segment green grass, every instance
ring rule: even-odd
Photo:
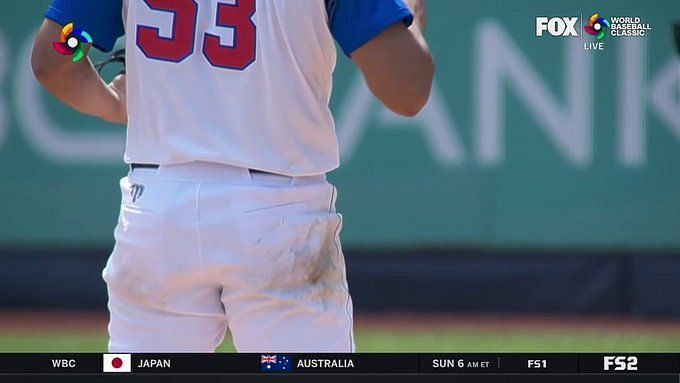
[[[680,334],[667,334],[639,335],[632,333],[567,332],[543,330],[532,332],[526,331],[504,331],[458,330],[394,332],[396,331],[360,330],[356,335],[357,352],[615,352],[680,352]],[[105,334],[72,334],[65,333],[50,335],[15,335],[0,334],[0,352],[105,352],[107,340]],[[221,352],[234,352],[231,342],[227,340],[219,350]]]

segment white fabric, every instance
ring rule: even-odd
[[[115,232],[116,246],[103,273],[108,286],[110,317],[110,352],[212,352],[221,342],[229,326],[238,352],[353,352],[352,323],[352,304],[347,288],[344,261],[338,238],[342,220],[335,210],[335,189],[321,176],[297,178],[249,172],[245,169],[216,164],[194,163],[182,165],[163,166],[159,169],[137,169],[121,180],[122,204],[118,225]]]
[[[126,26],[127,82],[129,120],[125,161],[132,163],[178,164],[196,161],[206,161],[290,175],[316,175],[325,173],[338,167],[338,145],[332,116],[328,107],[332,86],[332,74],[336,61],[336,48],[327,23],[327,16],[324,0],[257,0],[253,21],[256,26],[256,60],[243,71],[214,67],[201,51],[205,33],[220,36],[220,45],[233,45],[234,28],[216,25],[217,4],[235,1],[197,0],[198,12],[193,53],[179,63],[147,58],[136,44],[138,25],[159,28],[160,37],[172,37],[173,13],[153,10],[143,1],[124,1],[124,18]]]

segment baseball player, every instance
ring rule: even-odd
[[[335,210],[336,191],[324,175],[338,167],[338,145],[328,104],[336,58],[335,42],[357,64],[373,94],[388,108],[403,116],[417,115],[429,97],[434,70],[431,54],[421,33],[425,15],[420,0],[294,0],[53,0],[35,41],[31,63],[38,81],[57,98],[79,112],[127,125],[125,160],[131,172],[121,180],[122,203],[115,235],[116,244],[103,273],[108,293],[110,352],[214,352],[229,327],[238,352],[353,352],[352,306],[345,275],[345,263],[338,239],[343,219]],[[109,52],[124,33],[126,72],[107,85],[87,58],[75,63],[52,48],[64,25],[69,23],[89,33],[96,48]]]

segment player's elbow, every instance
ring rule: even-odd
[[[47,63],[36,54],[35,50],[34,50],[31,57],[31,61],[30,61],[33,74],[38,81],[42,83],[46,78],[50,75]]]
[[[44,86],[65,80],[69,73],[69,71],[74,69],[71,62],[64,59],[46,48],[44,44],[36,44],[33,48],[30,61],[32,71],[36,79]]]
[[[419,114],[421,110],[425,107],[429,99],[433,83],[435,68],[434,62],[429,54],[427,58],[422,64],[420,70],[414,72],[416,75],[409,79],[408,84],[408,88],[392,99],[391,102],[385,102],[385,104],[390,110],[399,115],[406,117],[414,117]]]
[[[37,34],[33,46],[30,60],[32,71],[36,79],[44,86],[47,84],[66,79],[72,67],[72,63],[70,58],[58,54],[53,47],[53,41],[56,40],[61,33],[61,26],[53,21],[46,19]]]
[[[49,82],[57,75],[55,66],[51,63],[46,54],[40,51],[39,47],[34,47],[31,57],[31,65],[32,71],[36,79],[42,84]]]
[[[404,117],[411,118],[417,116],[424,107],[426,103],[426,99],[424,102],[420,99],[416,100],[412,99],[407,102],[397,103],[391,103],[393,104],[385,103],[386,107],[396,114]]]

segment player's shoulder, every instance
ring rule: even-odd
[[[327,8],[330,30],[344,52],[348,56],[357,49],[365,44],[393,24],[402,21],[409,26],[413,20],[413,15],[403,0],[324,0]]]
[[[124,34],[124,24],[122,18],[123,0],[53,0],[45,14],[45,17],[61,25],[65,25],[72,22],[76,27],[85,31],[93,37],[95,47],[108,52],[112,49],[116,39]]]

